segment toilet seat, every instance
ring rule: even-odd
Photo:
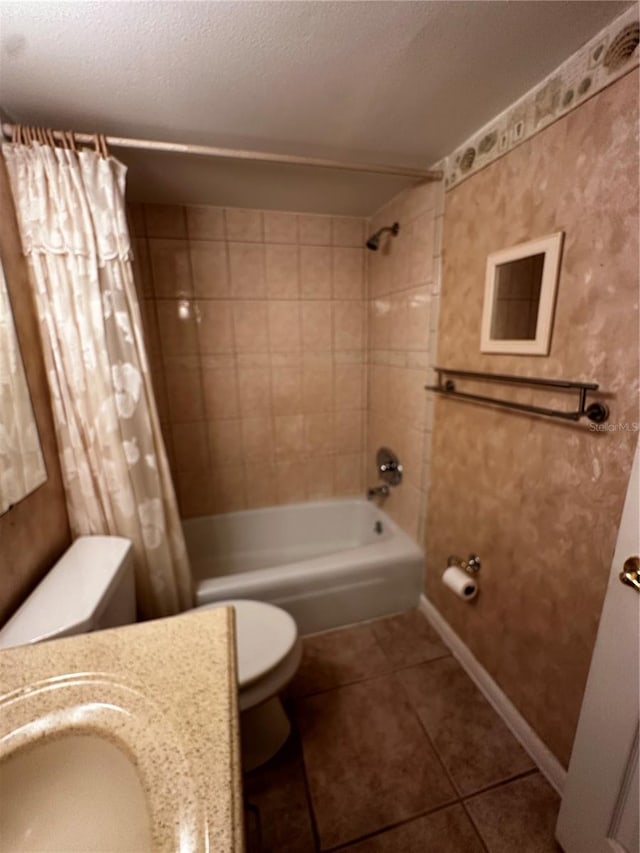
[[[236,599],[215,602],[198,607],[197,610],[213,609],[229,605],[235,609],[238,667],[238,687],[244,694],[254,684],[272,674],[274,678],[269,678],[268,682],[281,682],[290,669],[292,676],[298,666],[300,654],[300,643],[296,624],[293,618],[284,610],[268,603],[251,600]],[[279,676],[274,670],[284,670]]]
[[[291,680],[299,667],[302,655],[302,645],[294,619],[284,610],[268,603],[251,600],[236,599],[219,601],[200,606],[196,610],[233,607],[235,611],[238,672],[238,705],[240,713],[243,770],[248,771],[265,763],[283,746],[289,736],[291,727],[278,695]]]

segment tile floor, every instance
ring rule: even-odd
[[[305,638],[302,665],[285,698],[294,728],[286,747],[270,763],[245,776],[248,853],[312,853],[316,851],[343,850],[349,853],[555,853],[560,850],[552,837],[560,799],[452,656],[420,612],[412,611],[358,626]]]

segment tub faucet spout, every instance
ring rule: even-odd
[[[370,487],[367,492],[367,499],[372,500],[377,497],[387,497],[390,493],[390,488],[387,484],[383,484],[375,487]]]

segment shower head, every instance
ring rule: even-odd
[[[382,227],[366,241],[366,247],[372,251],[376,251],[379,249],[380,237],[383,233],[389,231],[394,237],[398,234],[400,227],[398,222],[396,222],[391,226]]]

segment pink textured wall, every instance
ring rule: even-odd
[[[427,595],[562,763],[568,762],[608,576],[637,433],[620,431],[595,434],[583,423],[575,425],[448,400],[436,400],[427,529]],[[634,71],[501,159],[458,186],[446,196],[438,364],[454,368],[599,381],[611,409],[610,423],[638,422],[638,71]],[[565,233],[552,342],[549,357],[489,355],[478,352],[486,256],[491,252],[559,230]],[[448,555],[475,551],[482,557],[481,594],[472,604],[459,601],[439,582]],[[546,402],[572,403],[545,395]]]

